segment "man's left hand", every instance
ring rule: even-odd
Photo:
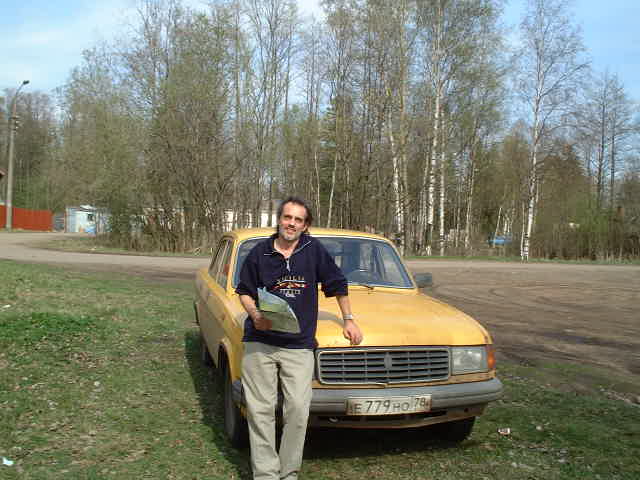
[[[352,320],[345,320],[343,328],[343,334],[345,338],[349,340],[351,345],[359,345],[363,339],[363,335],[360,329],[356,323]]]

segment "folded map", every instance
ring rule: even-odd
[[[258,288],[259,309],[263,316],[272,322],[272,330],[290,333],[300,333],[300,328],[298,320],[295,314],[289,305],[286,300],[268,292],[265,288]]]

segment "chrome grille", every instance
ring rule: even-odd
[[[445,379],[449,377],[449,352],[448,348],[416,347],[415,348],[379,349],[329,349],[317,351],[318,379],[323,384],[366,384],[381,383],[385,384],[427,382]]]

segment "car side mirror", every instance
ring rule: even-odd
[[[418,273],[413,276],[418,287],[419,288],[425,288],[433,286],[433,281],[432,274],[430,273]]]

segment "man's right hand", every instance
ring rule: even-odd
[[[252,319],[255,329],[263,331],[270,330],[272,327],[272,322],[261,314],[258,310],[253,316],[252,314]]]
[[[255,301],[251,296],[243,294],[239,296],[242,305],[245,310],[251,319],[255,329],[263,331],[270,330],[272,327],[272,322],[268,319],[264,317],[257,307]]]

